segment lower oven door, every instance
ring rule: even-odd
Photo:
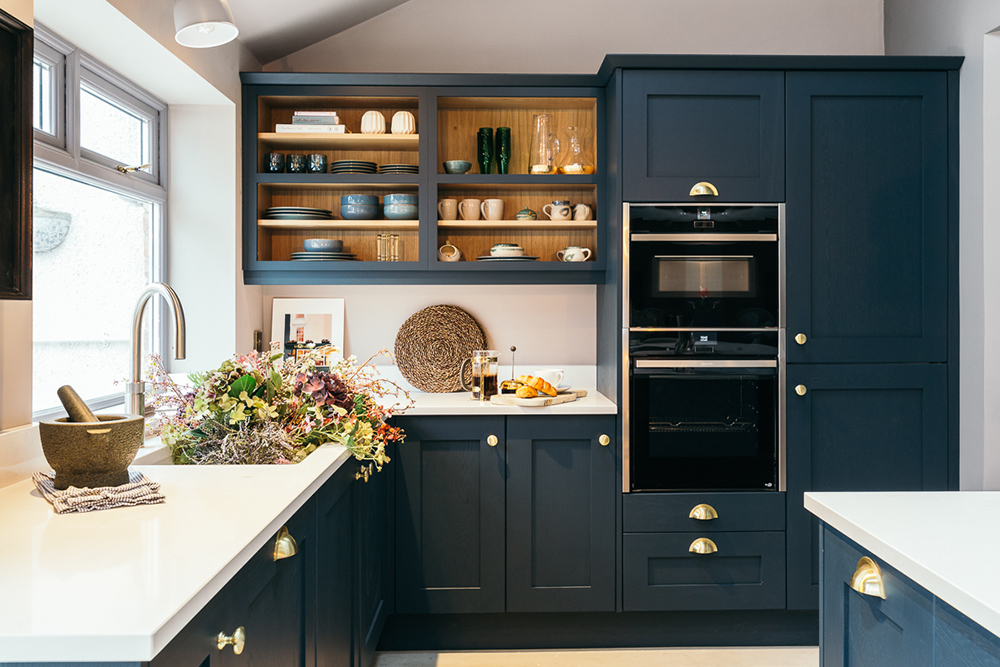
[[[632,360],[627,421],[629,432],[628,490],[634,492],[712,490],[735,491],[778,491],[778,365],[776,360],[722,360],[654,359],[644,358]]]

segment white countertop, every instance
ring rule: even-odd
[[[152,480],[160,482],[166,503],[58,516],[28,479],[0,489],[0,662],[91,661],[146,661],[152,659],[350,456],[340,445],[324,445],[296,466],[135,466]]]
[[[994,634],[1000,637],[1000,567],[996,557],[1000,550],[1000,535],[994,528],[1000,509],[1000,492],[914,492],[836,493],[805,493],[804,507],[822,520],[890,565]]]

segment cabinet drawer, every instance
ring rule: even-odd
[[[774,492],[752,493],[699,493],[625,494],[623,498],[623,531],[628,533],[688,531],[708,532],[785,531],[785,494]],[[697,520],[689,516],[693,509],[700,504],[710,505],[719,517],[709,520]]]
[[[784,533],[777,531],[735,533],[712,533],[710,538],[719,550],[709,554],[691,553],[689,549],[694,541],[706,536],[702,533],[661,533],[627,534],[623,535],[623,603],[626,611],[757,609],[783,608],[785,604],[785,586]]]

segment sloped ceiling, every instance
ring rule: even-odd
[[[277,2],[273,0],[228,0],[240,33],[239,38],[244,45],[263,65],[309,46],[366,21],[408,1],[406,0],[293,0],[289,2]]]

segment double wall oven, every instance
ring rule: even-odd
[[[784,204],[624,204],[623,338],[624,492],[703,491],[784,491]]]

